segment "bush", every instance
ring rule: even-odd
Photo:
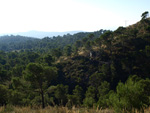
[[[112,93],[110,96],[110,101],[112,102],[112,106],[113,106],[116,112],[120,112],[124,111],[125,112],[129,112],[131,113],[135,111],[136,108],[139,112],[143,112],[145,107],[148,107],[150,101],[149,96],[149,95],[145,93],[147,92],[144,87],[149,87],[144,82],[145,80],[141,79],[142,80],[138,79],[138,77],[136,76],[132,76],[134,77],[130,77],[125,84],[124,84],[120,82],[117,87],[116,89],[116,93]],[[148,80],[146,81],[149,81],[150,84],[150,80]]]
[[[87,98],[89,97],[85,98],[83,102],[84,106],[89,107],[93,107],[93,106],[96,102],[94,101],[96,100],[91,97]]]

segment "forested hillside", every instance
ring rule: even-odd
[[[41,52],[41,51],[45,52],[50,51],[50,50],[55,48],[59,48],[63,49],[64,47],[65,46],[70,44],[71,45],[77,41],[78,40],[82,40],[84,38],[88,38],[90,34],[93,34],[93,38],[99,37],[99,36],[105,32],[107,31],[105,30],[98,30],[100,31],[90,32],[83,32],[77,33],[73,35],[67,34],[63,36],[46,37],[43,37],[43,39],[34,38],[30,37],[25,37],[17,35],[17,36],[12,35],[8,36],[9,35],[3,36],[1,36],[0,39],[0,50],[7,51],[24,50],[28,49],[33,50],[37,52]]]
[[[13,51],[23,49],[29,47],[27,48],[32,48],[27,46],[31,46],[29,45],[31,44],[28,45],[28,43],[30,43],[36,42],[40,39],[30,37],[26,37],[17,35],[16,36],[12,35],[7,35],[3,36],[0,36],[0,50],[5,51]]]
[[[150,18],[143,17],[141,20],[135,24],[127,27],[120,27],[113,32],[111,31],[102,30],[90,33],[78,33],[74,35],[67,35],[50,38],[46,37],[41,40],[33,40],[29,42],[15,43],[14,41],[15,48],[9,44],[6,49],[3,47],[0,52],[0,104],[1,106],[9,104],[16,106],[42,106],[43,108],[48,105],[54,106],[58,105],[70,107],[74,106],[91,107],[95,106],[102,109],[107,108],[113,108],[117,113],[126,112],[133,112],[136,110],[140,112],[144,112],[144,109],[150,107]]]

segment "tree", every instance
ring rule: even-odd
[[[65,87],[63,84],[58,84],[56,89],[55,92],[55,96],[58,100],[59,104],[64,105],[67,101],[68,88],[67,84]]]
[[[84,44],[85,48],[91,50],[92,44],[90,43],[92,42],[88,40],[85,44],[85,46]]]
[[[48,63],[49,66],[51,66],[51,65],[54,60],[52,56],[50,55],[46,55],[44,58],[45,62]]]
[[[109,64],[103,64],[101,68],[102,74],[103,72],[103,76],[104,78],[102,79],[110,79],[110,75],[111,75],[110,71],[110,67]]]
[[[84,105],[88,107],[93,107],[93,106],[96,102],[96,88],[92,86],[89,86],[86,92],[85,96],[86,96],[84,100],[83,101]]]
[[[9,103],[11,103],[13,105],[19,105],[17,106],[26,105],[30,105],[28,104],[32,101],[29,99],[29,93],[28,86],[29,88],[28,82],[23,79],[24,78],[18,77],[12,77],[11,80],[11,85],[12,89],[10,90],[11,92],[9,99]]]
[[[82,41],[78,40],[77,40],[74,45],[74,52],[77,56],[78,53],[78,49],[82,46]]]
[[[102,43],[106,46],[104,46],[106,50],[110,51],[110,57],[112,57],[112,49],[113,45],[112,47],[113,37],[113,33],[110,31],[108,31],[106,32],[100,36],[100,38],[102,41]]]
[[[149,13],[148,11],[144,11],[146,12],[142,13],[141,18],[142,16],[142,20],[146,19],[148,17]]]
[[[85,43],[89,40],[87,39],[89,38],[85,37],[82,39],[82,43]]]
[[[79,48],[80,47],[82,46],[82,41],[78,40],[75,42],[75,47]]]
[[[7,70],[0,69],[0,83],[5,81],[6,80],[10,79],[9,78],[9,76],[7,76]]]
[[[52,55],[58,58],[62,55],[61,49],[59,48],[54,48],[56,49],[52,49]]]
[[[110,89],[110,85],[107,81],[103,81],[105,82],[102,82],[100,86],[98,88],[98,95],[97,96],[99,99],[97,103],[99,106],[99,107],[104,108],[108,107],[109,93]]]
[[[150,55],[150,46],[146,45],[148,46],[145,46],[145,51],[147,56],[149,57]]]
[[[145,107],[148,107],[150,103],[150,99],[149,98],[150,94],[147,91],[149,87],[150,81],[150,80],[148,80],[140,79],[140,78],[136,76],[131,76],[133,77],[129,77],[129,78],[126,82],[125,84],[124,84],[120,82],[119,83],[116,89],[116,93],[112,93],[110,96],[110,101],[111,101],[113,106],[117,112],[122,112],[120,111],[129,112],[135,112],[135,108],[136,109],[140,112],[143,112]]]
[[[88,35],[88,38],[91,40],[93,40],[94,36],[94,34],[92,33]]]
[[[39,58],[39,54],[38,53],[30,52],[28,54],[28,60],[31,62],[35,62],[37,58],[38,59]]]
[[[73,94],[76,98],[76,102],[79,106],[81,104],[83,97],[83,91],[82,86],[81,88],[78,84],[73,91]]]
[[[19,89],[23,86],[21,82],[22,82],[19,77],[12,77],[11,83],[12,81],[12,87],[15,89]]]
[[[68,95],[68,103],[66,104],[73,105],[77,105],[75,106],[79,105],[77,106],[81,105],[83,97],[83,91],[82,87],[81,87],[78,85],[76,85],[75,89],[73,91],[73,95]]]
[[[12,73],[10,73],[14,76],[22,76],[22,72],[24,68],[24,67],[25,66],[21,65],[16,64],[12,69]]]
[[[44,99],[44,95],[45,89],[49,86],[51,81],[57,77],[57,69],[54,67],[45,67],[39,64],[35,63],[31,63],[27,65],[26,70],[25,79],[30,82],[33,89],[41,94],[42,102],[42,108],[46,107],[45,106]]]
[[[6,105],[8,101],[8,93],[9,95],[7,87],[3,85],[0,84],[0,106]]]
[[[72,51],[72,47],[70,45],[66,45],[68,46],[65,46],[64,51],[66,56],[70,56]]]
[[[102,73],[96,73],[92,74],[89,78],[89,84],[94,87],[98,88],[100,85],[104,78],[104,74]]]

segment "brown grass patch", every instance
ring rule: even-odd
[[[5,107],[0,107],[0,113],[113,113],[113,110],[107,109],[103,110],[99,109],[96,109],[92,108],[94,109],[82,108],[77,108],[73,107],[70,109],[66,107],[56,107],[58,106],[53,107],[49,106],[44,109],[39,108],[23,107],[7,106]]]

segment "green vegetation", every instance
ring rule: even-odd
[[[84,109],[112,109],[118,113],[122,112],[126,113],[142,112],[150,107],[150,35],[150,18],[146,18],[148,13],[143,13],[141,21],[135,24],[125,28],[120,26],[115,32],[103,30],[91,33],[79,33],[72,35],[68,34],[61,37],[60,36],[51,38],[47,37],[40,39],[33,39],[20,42],[13,41],[13,42],[9,41],[3,42],[0,46],[1,51],[0,52],[0,106],[14,106],[27,107],[29,106],[33,108],[38,107],[46,108],[48,106],[67,106],[63,109],[71,109],[72,107]]]
[[[150,12],[146,11],[141,15],[142,19],[142,20],[147,18],[149,14],[149,13]]]

